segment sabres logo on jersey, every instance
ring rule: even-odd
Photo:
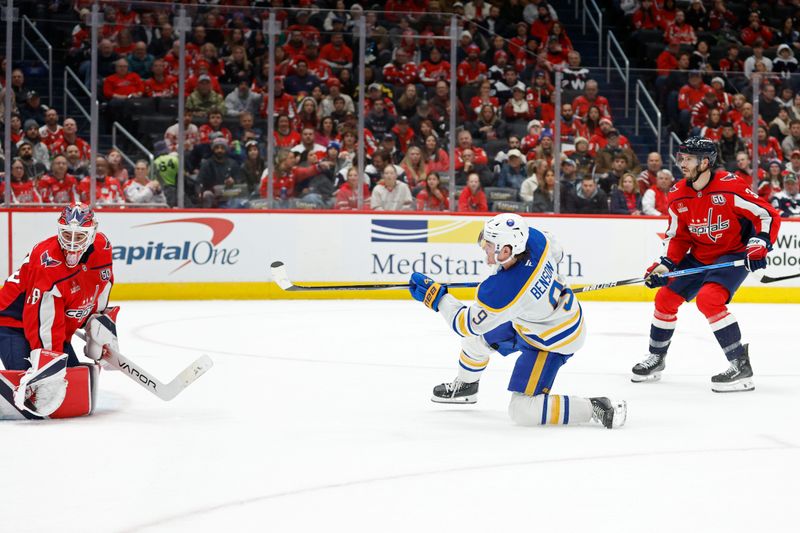
[[[45,267],[45,268],[58,266],[62,264],[62,262],[51,258],[49,255],[48,251],[44,251],[40,257],[41,265]]]
[[[692,234],[700,236],[705,235],[713,242],[716,242],[720,236],[713,234],[722,232],[730,228],[730,220],[723,220],[722,215],[717,215],[716,222],[712,222],[713,213],[713,209],[709,209],[707,218],[700,220],[694,220],[688,225],[688,229]]]

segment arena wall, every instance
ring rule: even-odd
[[[397,299],[409,297],[406,291],[337,291],[314,293],[284,293],[270,280],[269,265],[278,259],[285,263],[291,280],[311,284],[390,282],[406,282],[412,271],[421,271],[442,282],[480,281],[488,271],[475,240],[486,216],[418,214],[235,211],[111,210],[99,212],[100,230],[109,236],[114,248],[116,282],[113,299],[201,299],[366,298]],[[538,228],[555,234],[568,252],[559,268],[573,286],[637,277],[661,252],[665,219],[639,217],[531,216],[528,220]],[[764,272],[776,277],[800,272],[800,224],[788,220],[782,224],[779,242],[771,255],[769,269],[751,274],[737,297],[737,301],[800,303],[800,278],[767,285],[759,281]],[[34,244],[54,233],[55,211],[42,210],[5,210],[0,217],[0,235],[6,235],[8,242],[1,248],[0,262],[9,273],[18,266]],[[581,299],[614,300],[648,300],[654,292],[640,286],[629,286],[587,293]],[[461,297],[471,297],[471,290],[456,291]]]

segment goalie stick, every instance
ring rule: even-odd
[[[100,362],[105,366],[119,370],[125,375],[164,401],[170,401],[205,373],[213,366],[213,362],[208,355],[203,355],[182,371],[168,383],[164,383],[155,378],[151,373],[113,349],[105,348]],[[86,340],[85,333],[76,330],[76,335],[83,340]]]
[[[295,284],[288,279],[284,263],[280,261],[271,263],[271,271],[272,277],[282,290],[291,292],[306,291],[355,290],[409,289],[409,284],[371,284],[311,286]],[[661,275],[666,278],[680,277],[723,268],[740,267],[745,265],[745,260],[734,261],[674,271]],[[640,277],[590,285],[573,289],[574,294],[645,282],[645,278]],[[479,282],[460,282],[462,283],[442,284],[450,288],[464,288],[477,287]]]

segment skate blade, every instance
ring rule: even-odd
[[[625,424],[627,416],[627,402],[623,400],[624,401],[613,402],[614,412],[614,416],[612,420],[612,424],[610,429],[616,429],[621,427]]]
[[[712,391],[717,393],[740,392],[750,391],[754,390],[754,383],[752,379],[748,378],[735,382],[724,384],[716,383],[712,384]]]
[[[456,404],[475,404],[477,401],[477,395],[469,395],[465,396],[456,398],[443,398],[435,396],[431,396],[431,401],[435,403]]]
[[[651,382],[655,382],[660,381],[661,377],[661,372],[658,372],[645,376],[634,374],[631,375],[631,382],[636,383]]]

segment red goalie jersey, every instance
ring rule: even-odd
[[[65,351],[64,346],[90,315],[104,310],[107,306],[113,281],[111,244],[103,233],[97,233],[94,241],[75,268],[67,268],[64,255],[56,236],[46,239],[35,246],[18,271],[11,276],[0,290],[0,326],[23,328],[26,338],[32,349],[40,348],[60,352]]]
[[[744,252],[750,237],[761,234],[773,244],[776,240],[780,224],[780,215],[770,204],[757,196],[743,180],[725,171],[718,171],[712,177],[707,186],[700,191],[696,191],[684,180],[679,181],[670,191],[668,201],[669,226],[667,231],[666,256],[677,265],[689,251],[701,263],[710,264],[723,255]]]

